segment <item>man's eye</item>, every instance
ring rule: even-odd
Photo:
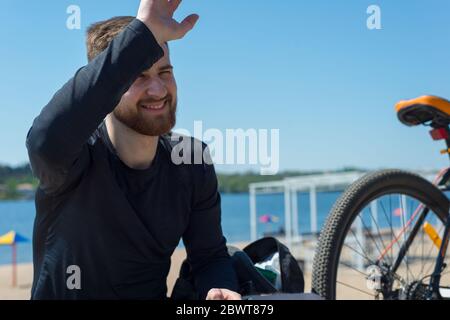
[[[159,73],[162,75],[168,75],[172,73],[171,70],[166,70]]]

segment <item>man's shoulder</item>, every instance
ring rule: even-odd
[[[165,146],[165,147],[168,152],[172,165],[187,170],[197,178],[202,178],[211,171],[214,171],[214,167],[208,146],[205,142],[193,137],[172,132],[161,136],[161,141]]]
[[[187,178],[188,184],[192,188],[195,204],[206,196],[217,193],[218,187],[217,177],[210,153],[207,144],[200,140],[190,136],[175,133],[171,133],[163,136],[161,140],[170,145],[168,148],[170,149],[170,161],[172,166],[179,170],[180,174],[179,176]]]

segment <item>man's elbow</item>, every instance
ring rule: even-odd
[[[51,163],[54,156],[55,151],[54,144],[51,140],[46,130],[40,130],[34,127],[31,127],[27,135],[26,140],[26,146],[30,159],[37,158],[44,160]]]

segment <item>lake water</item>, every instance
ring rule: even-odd
[[[0,203],[0,236],[11,230],[13,230],[30,239],[30,243],[22,243],[18,245],[18,262],[32,262],[32,247],[31,242],[35,210],[34,201],[4,201]],[[222,194],[222,225],[225,236],[229,242],[249,241],[250,237],[249,200],[249,194]],[[284,198],[282,194],[274,195],[262,195],[257,197],[257,215],[269,214],[279,216],[279,222],[270,226],[271,230],[277,230],[284,225]],[[328,213],[340,193],[319,193],[317,197],[318,223],[319,229],[328,214]],[[298,204],[299,210],[302,214],[299,219],[299,228],[300,232],[310,232],[309,201],[309,194],[298,194]],[[11,248],[8,246],[0,246],[0,264],[9,264],[11,261]],[[258,224],[258,232],[260,237],[264,231],[269,231],[267,226]]]

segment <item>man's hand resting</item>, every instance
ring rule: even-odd
[[[177,22],[173,17],[175,11],[176,11],[182,0],[141,0],[139,10],[136,18],[144,23],[149,28],[160,45],[169,41],[183,38],[195,25],[199,18],[199,16],[195,14],[190,15],[184,19],[181,23]]]
[[[206,299],[207,300],[242,300],[242,299],[240,294],[230,290],[226,289],[211,289],[208,293]]]

